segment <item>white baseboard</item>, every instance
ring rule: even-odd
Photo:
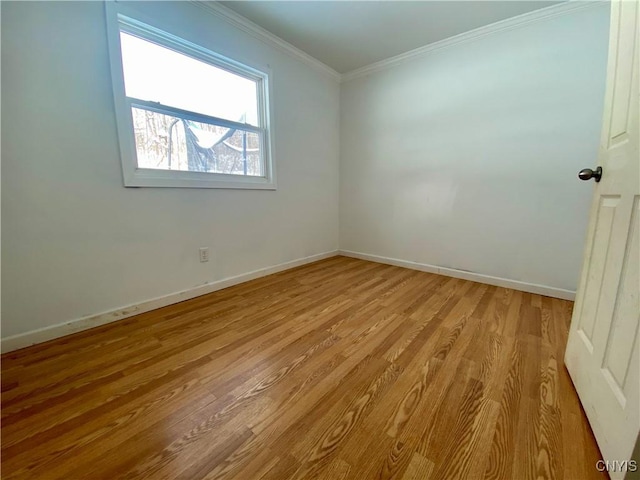
[[[338,250],[318,254],[239,275],[149,300],[140,303],[85,317],[1,339],[0,344],[0,352],[5,353],[96,327],[213,292],[255,279],[317,261],[339,255],[448,276],[558,298],[569,300],[575,300],[575,292],[573,291],[459,270],[397,259],[343,250]]]
[[[153,310],[210,293],[235,285],[310,263],[338,255],[338,251],[331,251],[287,262],[253,271],[240,275],[205,284],[194,288],[159,297],[136,304],[85,317],[1,339],[0,344],[0,351],[4,353],[65,336]]]
[[[391,258],[344,250],[340,250],[339,254],[344,256],[386,264],[462,279],[507,288],[568,300],[575,301],[575,291],[568,290],[542,285],[524,282],[503,278],[449,268]]]

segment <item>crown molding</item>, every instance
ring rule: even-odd
[[[341,81],[345,82],[391,68],[418,57],[456,45],[476,40],[493,34],[510,30],[543,20],[599,6],[609,4],[607,0],[595,0],[591,1],[577,0],[570,1],[547,7],[503,20],[441,40],[360,68],[353,70],[342,75]]]
[[[191,0],[192,3],[210,13],[222,19],[236,28],[269,45],[293,57],[319,72],[327,76],[337,82],[341,81],[342,75],[328,66],[294,46],[254,23],[230,9],[214,1]]]
[[[493,34],[507,31],[543,20],[591,8],[608,4],[608,0],[571,0],[503,20],[441,40],[342,74],[239,14],[215,1],[199,0],[190,0],[191,3],[220,18],[236,28],[298,60],[317,71],[337,82],[346,82],[388,69],[424,55],[456,45],[473,41]]]

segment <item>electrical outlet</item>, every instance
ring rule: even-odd
[[[209,260],[209,248],[207,247],[201,247],[199,250],[199,254],[200,262],[208,262]]]

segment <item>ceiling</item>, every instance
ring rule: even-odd
[[[533,1],[525,0],[485,1],[481,0],[463,1],[447,0],[431,1],[225,1],[219,2],[332,68],[340,73],[345,73],[428,44],[489,24],[558,3],[558,1]]]

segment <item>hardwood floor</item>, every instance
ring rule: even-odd
[[[594,469],[600,455],[562,361],[572,302],[343,257],[335,257],[37,346],[2,356],[2,479],[16,479],[290,479],[572,479],[607,478]]]

